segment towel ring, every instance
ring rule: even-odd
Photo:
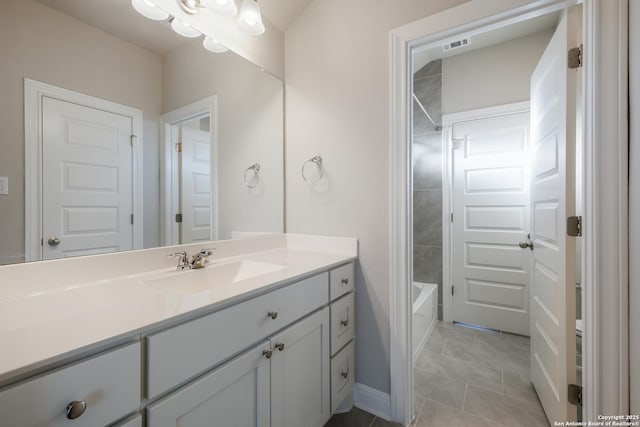
[[[312,184],[316,183],[322,179],[323,175],[322,158],[318,154],[310,159],[304,162],[301,170],[302,176],[305,182]],[[306,168],[310,164],[314,164],[319,171],[319,175],[317,179],[312,180],[307,177],[305,172]]]
[[[246,187],[252,189],[256,187],[260,180],[259,172],[261,167],[259,163],[255,163],[247,168],[244,173],[244,182]],[[247,174],[251,171],[253,171],[253,176]]]

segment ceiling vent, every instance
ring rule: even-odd
[[[464,38],[462,39],[450,42],[447,43],[442,45],[442,50],[445,52],[466,46],[471,43],[469,38]]]

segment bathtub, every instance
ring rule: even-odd
[[[437,321],[437,313],[438,295],[437,284],[429,283],[413,282],[412,292],[413,298],[412,346],[413,362],[415,363]]]

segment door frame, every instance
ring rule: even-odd
[[[625,414],[629,411],[628,274],[628,115],[628,0],[583,0],[584,69],[583,96],[584,199],[583,204],[583,304],[585,316],[583,339],[583,384],[583,418],[595,420],[598,414]],[[575,5],[579,1],[555,0],[474,0],[395,29],[390,32],[390,218],[390,399],[389,414],[391,419],[408,425],[414,412],[411,346],[411,301],[412,259],[411,108],[410,100],[412,60],[412,48],[476,30],[493,28]]]
[[[42,136],[43,122],[42,99],[46,97],[132,118],[132,194],[133,200],[132,207],[134,216],[132,249],[143,249],[143,221],[143,114],[142,110],[45,83],[25,78],[24,83],[24,118],[25,158],[25,261],[35,261],[43,259],[42,232],[42,172],[43,140]]]
[[[526,112],[530,111],[530,101],[524,101],[448,114],[442,116],[443,165],[442,170],[442,205],[443,243],[442,247],[443,279],[442,285],[443,293],[443,321],[452,323],[454,311],[451,289],[453,284],[453,250],[454,246],[453,237],[453,226],[450,216],[453,212],[454,183],[453,170],[453,160],[452,151],[453,147],[452,136],[452,125],[459,122],[468,121]]]
[[[160,246],[179,245],[179,227],[173,217],[179,208],[179,195],[178,176],[179,170],[177,153],[173,145],[171,128],[183,122],[208,116],[210,118],[209,129],[211,151],[210,155],[211,171],[211,201],[212,205],[211,212],[212,240],[217,240],[219,235],[218,174],[218,143],[217,96],[214,95],[170,111],[161,116],[161,141],[164,141],[164,148],[161,152],[161,175],[160,203],[162,223],[160,237]]]

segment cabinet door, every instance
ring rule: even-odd
[[[236,427],[269,427],[270,423],[270,364],[263,352],[269,349],[269,342],[265,343],[235,358],[226,364],[148,407],[147,427],[192,427],[213,426]]]
[[[330,416],[329,327],[329,308],[325,309],[295,324],[271,339],[273,354],[271,361],[271,425],[279,427],[321,427],[327,422]]]

